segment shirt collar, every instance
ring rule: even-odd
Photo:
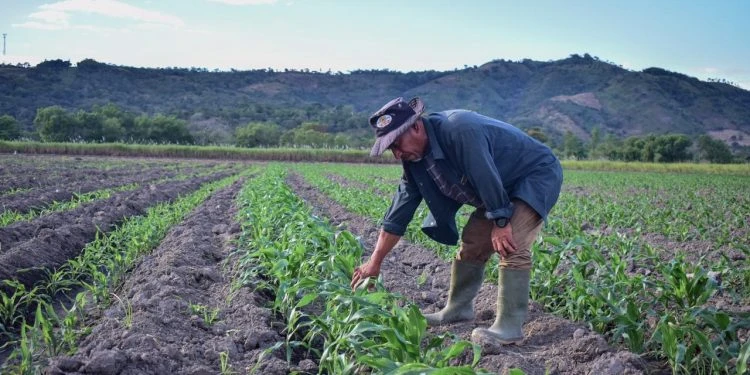
[[[444,159],[444,153],[438,141],[437,136],[435,133],[434,125],[429,118],[423,117],[423,121],[427,134],[429,142],[430,147],[430,151],[429,151],[434,159]]]

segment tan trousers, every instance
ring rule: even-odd
[[[499,264],[500,268],[528,270],[532,268],[531,255],[531,247],[542,227],[543,221],[537,212],[524,202],[514,198],[514,212],[510,220],[513,233],[513,238],[517,246],[517,250],[506,257],[501,257]],[[460,249],[455,259],[480,263],[485,264],[495,252],[491,240],[491,231],[494,226],[494,222],[485,218],[485,209],[479,208],[472,213],[462,233]]]

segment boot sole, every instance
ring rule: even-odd
[[[519,346],[523,343],[524,337],[513,338],[509,339],[498,337],[497,335],[486,329],[475,329],[472,333],[471,338],[474,343],[481,344],[487,342],[498,345],[517,345]]]
[[[469,321],[473,321],[475,317],[473,315],[470,317],[462,318],[464,317],[449,319],[441,319],[443,320],[436,319],[431,321],[432,318],[428,317],[428,315],[433,315],[431,314],[425,314],[426,322],[427,320],[427,325],[431,327],[438,326],[455,323]]]

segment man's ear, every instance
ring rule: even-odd
[[[421,119],[418,119],[414,124],[413,126],[417,134],[424,132],[424,127],[423,123]]]

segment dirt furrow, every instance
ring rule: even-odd
[[[576,323],[545,313],[540,305],[532,301],[524,328],[526,336],[523,345],[517,346],[483,347],[480,366],[488,370],[503,373],[512,368],[519,368],[529,374],[642,374],[645,363],[636,355],[626,351],[619,351],[609,346],[602,336],[589,330],[584,323]],[[428,312],[440,310],[446,299],[450,276],[450,265],[425,248],[402,240],[384,261],[381,270],[386,286],[390,291],[400,293]],[[316,214],[329,218],[333,225],[340,225],[360,237],[368,251],[372,250],[376,242],[378,229],[370,219],[352,213],[311,186],[299,175],[291,174],[287,181],[297,194],[315,208]],[[458,323],[430,329],[436,333],[449,331],[468,341],[475,327],[487,327],[494,322],[497,286],[485,283],[475,301],[476,320],[469,322]],[[420,274],[425,282],[418,282]]]
[[[95,166],[91,164],[101,164],[100,158],[92,158],[62,159],[58,156],[26,156],[0,155],[0,182],[0,192],[16,189],[24,189],[45,187],[73,182],[100,176],[105,177],[125,173],[133,173],[140,169],[162,168],[180,163],[173,161],[160,161],[129,159],[125,159],[122,164],[111,168]],[[108,157],[109,161],[115,160]]]
[[[86,243],[94,240],[97,231],[107,232],[128,217],[142,214],[151,206],[161,202],[171,201],[180,196],[195,190],[204,183],[230,176],[229,171],[183,181],[170,182],[158,185],[145,186],[137,190],[119,193],[107,199],[85,204],[73,210],[51,214],[29,222],[16,223],[0,230],[0,279],[16,279],[27,286],[33,285],[49,269],[59,266],[67,260],[77,256]]]
[[[94,322],[92,332],[81,342],[77,355],[53,359],[45,373],[52,374],[102,373],[107,374],[219,374],[222,370],[222,357],[226,358],[225,370],[234,373],[248,373],[248,369],[254,366],[262,351],[283,338],[271,328],[272,312],[262,306],[267,302],[266,298],[245,288],[231,291],[231,271],[225,261],[234,249],[234,242],[241,228],[236,221],[235,197],[243,184],[238,182],[229,187],[217,192],[203,203],[180,224],[171,229],[167,236],[151,254],[144,257],[117,293],[133,309],[129,317],[124,303],[111,306]],[[258,374],[288,374],[288,365],[277,357],[270,356],[263,360]]]
[[[37,209],[45,207],[53,202],[68,201],[76,194],[82,194],[98,190],[117,187],[132,183],[142,184],[155,180],[174,177],[178,172],[157,168],[159,169],[122,171],[116,175],[80,176],[80,180],[72,182],[61,182],[53,186],[26,191],[7,197],[0,198],[0,209],[11,210],[21,213],[25,213],[32,209]],[[194,174],[191,170],[182,173]]]

